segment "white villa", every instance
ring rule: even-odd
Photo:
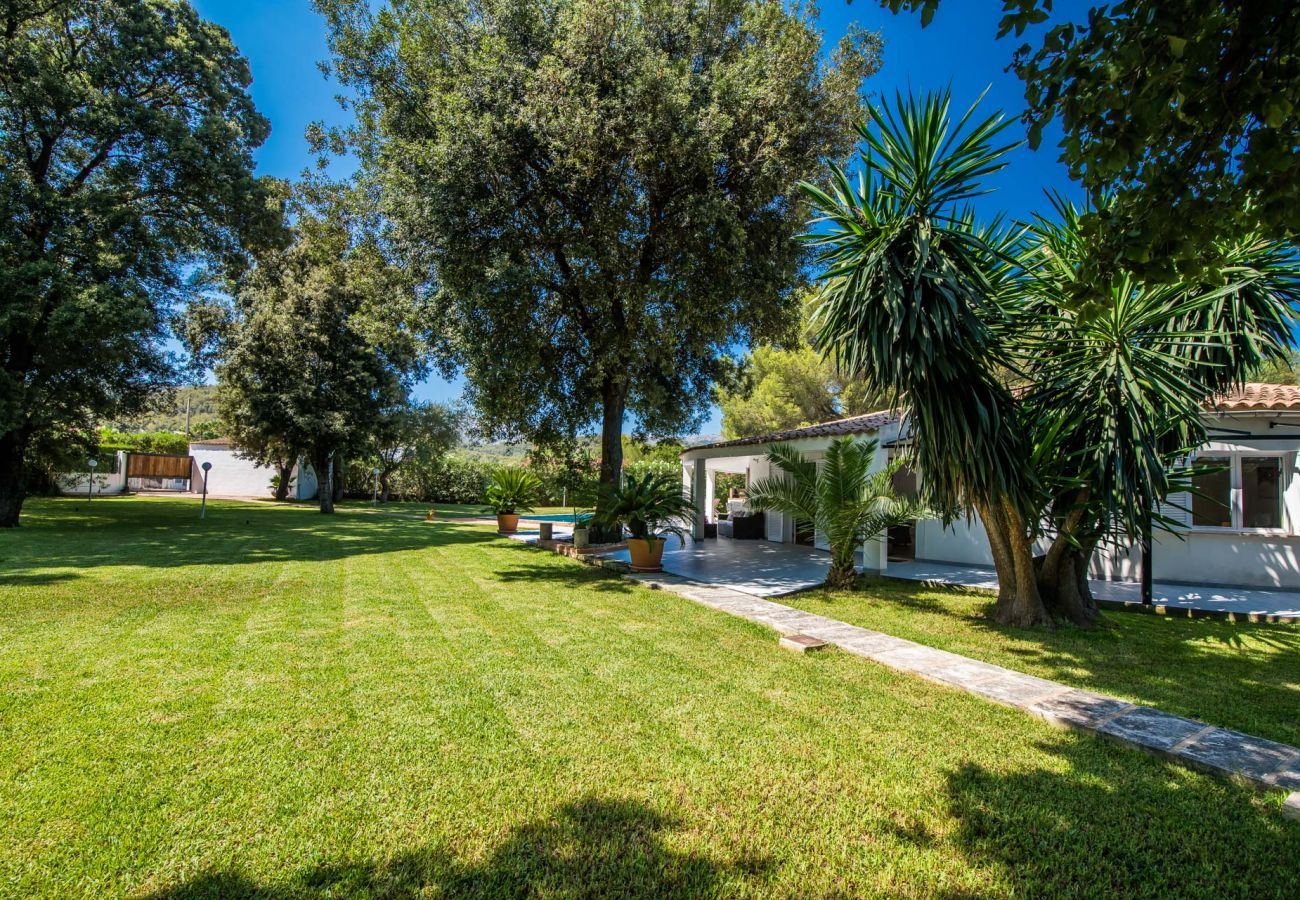
[[[1205,418],[1211,440],[1196,453],[1199,459],[1226,463],[1226,470],[1198,479],[1198,493],[1175,497],[1165,513],[1184,522],[1180,534],[1156,533],[1152,554],[1153,579],[1164,582],[1291,590],[1300,590],[1300,386],[1250,384],[1206,409]],[[682,453],[683,478],[699,499],[694,537],[705,540],[716,535],[719,541],[753,538],[784,544],[802,544],[827,549],[822,539],[782,514],[768,512],[731,517],[721,522],[711,502],[717,473],[744,474],[746,483],[770,475],[764,449],[774,442],[788,442],[815,459],[837,436],[856,435],[877,439],[880,465],[897,452],[904,424],[895,412],[878,412],[775,433],[693,447]],[[862,552],[863,570],[887,572],[891,563],[923,561],[971,566],[993,566],[987,538],[977,519],[945,527],[936,520],[925,520],[867,543]],[[1093,578],[1128,581],[1140,578],[1140,549],[1135,546],[1107,547],[1096,555]],[[904,472],[897,477],[896,491],[915,491],[917,476]]]

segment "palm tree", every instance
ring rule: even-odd
[[[889,528],[931,515],[925,505],[914,499],[897,497],[892,490],[893,477],[905,463],[900,459],[872,471],[878,444],[877,440],[859,441],[846,437],[832,440],[820,467],[788,444],[776,444],[768,448],[767,458],[784,473],[754,482],[749,491],[749,501],[755,508],[788,514],[814,524],[830,543],[831,565],[825,584],[833,588],[851,587],[855,579],[855,553],[867,542]]]
[[[821,214],[806,237],[827,269],[816,319],[818,348],[834,357],[843,369],[889,395],[906,413],[926,499],[947,520],[974,509],[985,526],[1000,585],[993,618],[1008,624],[1092,623],[1098,614],[1087,585],[1087,566],[1095,545],[1106,536],[1145,540],[1159,505],[1175,487],[1170,471],[1179,457],[1206,440],[1200,414],[1204,403],[1287,349],[1300,291],[1294,252],[1281,243],[1247,235],[1219,247],[1223,265],[1210,281],[1147,285],[1123,274],[1095,284],[1097,236],[1083,233],[1077,209],[1057,202],[1057,221],[1040,218],[1024,229],[980,228],[961,203],[981,192],[979,178],[1002,167],[1008,147],[994,141],[1004,124],[999,115],[972,124],[973,109],[953,124],[946,92],[919,100],[898,98],[893,110],[873,109],[861,130],[866,147],[857,184],[832,166],[830,192],[804,184]],[[1045,535],[1053,540],[1045,559],[1035,560],[1035,542]]]

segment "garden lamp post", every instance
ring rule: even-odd
[[[377,505],[379,489],[379,479],[380,469],[376,467],[372,469],[372,475],[374,478],[374,493],[372,501],[372,505]]]
[[[212,466],[211,462],[204,461],[201,466],[203,473],[203,481],[200,518],[205,519],[206,503],[206,497],[208,490],[208,474]]]
[[[97,466],[97,459],[91,458],[87,461],[88,469],[88,504],[93,498],[94,473]]]

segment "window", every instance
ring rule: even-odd
[[[1197,476],[1193,482],[1194,490],[1191,497],[1192,526],[1198,528],[1214,528],[1248,530],[1282,530],[1286,528],[1283,501],[1286,471],[1283,455],[1252,455],[1233,453],[1197,457],[1196,464],[1222,467],[1217,470]]]
[[[1232,466],[1230,457],[1197,457],[1196,464],[1206,466],[1223,466],[1223,469],[1196,476],[1193,481],[1192,508],[1192,523],[1194,527],[1232,528]]]
[[[1282,501],[1282,476],[1281,459],[1277,457],[1246,457],[1241,457],[1242,525],[1246,528],[1279,529],[1283,528]]]

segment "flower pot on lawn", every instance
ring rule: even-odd
[[[632,570],[639,572],[655,572],[662,571],[661,561],[664,549],[665,541],[660,539],[653,540],[653,549],[650,540],[638,538],[629,538],[627,542],[629,550]]]
[[[519,518],[519,514],[497,514],[498,529],[499,533],[506,534],[511,534],[516,532],[518,528]]]

